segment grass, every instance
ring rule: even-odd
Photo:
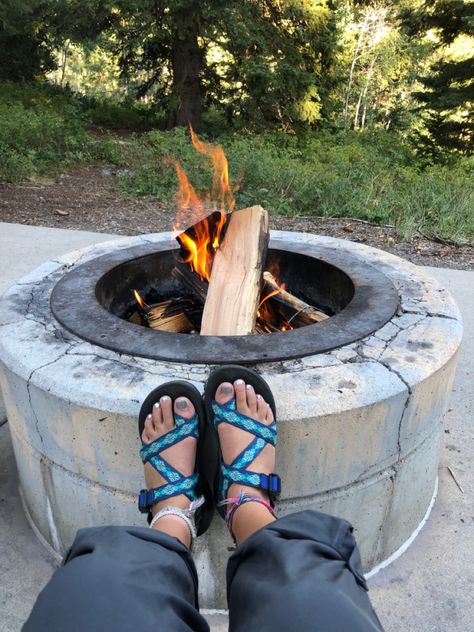
[[[70,92],[62,91],[47,85],[20,85],[9,82],[5,82],[0,85],[0,181],[19,182],[27,178],[56,169],[66,167],[75,163],[94,160],[114,162],[120,160],[120,153],[110,138],[98,139],[89,134],[86,129],[89,122],[81,103]]]
[[[229,160],[231,179],[240,183],[236,195],[238,208],[259,203],[271,212],[291,217],[352,217],[379,223],[392,224],[406,237],[418,232],[426,235],[466,243],[474,243],[474,187],[473,182],[474,160],[466,158],[443,164],[424,164],[395,136],[381,133],[335,135],[325,134],[309,134],[302,138],[279,133],[255,135],[224,135],[217,139],[224,147]],[[167,132],[154,131],[137,138],[131,149],[132,172],[121,177],[121,187],[134,194],[151,193],[163,200],[170,200],[176,188],[176,178],[168,157],[181,161],[196,189],[207,190],[210,182],[210,165],[194,150],[184,129]]]
[[[228,157],[232,182],[239,184],[236,196],[238,208],[259,203],[273,213],[291,217],[352,217],[395,226],[405,237],[417,233],[463,243],[474,243],[474,158],[447,158],[444,162],[433,164],[424,163],[396,134],[383,131],[358,133],[309,132],[301,136],[282,133],[222,132],[222,126],[212,126],[221,133],[213,140],[222,144]],[[172,200],[176,187],[176,177],[170,158],[180,160],[196,189],[206,191],[210,186],[211,172],[209,162],[195,151],[185,129],[161,131],[149,128],[163,124],[162,116],[135,104],[90,100],[45,84],[29,85],[2,83],[0,87],[0,181],[18,182],[36,175],[66,169],[76,163],[103,162],[120,164],[129,167],[119,180],[119,185],[131,194],[150,193],[165,201]],[[125,150],[110,132],[110,128],[139,130],[141,134],[129,135]],[[90,134],[89,128],[106,127],[102,134]]]

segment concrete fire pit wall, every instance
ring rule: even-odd
[[[400,309],[390,322],[368,338],[334,351],[296,360],[256,366],[275,392],[279,415],[278,471],[283,478],[283,493],[278,508],[280,515],[310,507],[345,517],[353,523],[367,572],[402,547],[423,520],[433,498],[437,477],[438,455],[443,433],[443,418],[451,388],[462,331],[460,315],[448,292],[407,262],[379,250],[337,239],[301,234],[296,237],[303,244],[314,243],[345,250],[371,263],[390,277],[400,293]],[[169,242],[170,233],[125,239],[82,250],[43,265],[10,289],[0,306],[0,376],[18,468],[24,507],[39,536],[60,555],[71,543],[77,528],[108,524],[145,525],[144,519],[136,510],[136,493],[142,486],[142,468],[138,457],[139,443],[136,421],[140,403],[152,388],[174,378],[190,380],[201,390],[211,367],[154,361],[122,355],[91,345],[69,334],[50,316],[49,299],[54,284],[71,267],[117,248],[129,247],[144,241]],[[220,519],[216,517],[209,532],[196,544],[202,607],[226,607],[224,574],[230,540]],[[273,232],[272,245],[276,246],[288,233]]]

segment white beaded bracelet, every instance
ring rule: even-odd
[[[197,510],[200,507],[204,504],[205,500],[202,495],[200,498],[192,502],[186,510],[178,507],[169,505],[162,508],[153,518],[149,526],[152,528],[160,518],[169,515],[174,515],[182,519],[188,527],[191,537],[191,547],[197,534],[194,517]]]

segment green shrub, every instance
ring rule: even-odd
[[[129,101],[102,100],[82,98],[82,102],[84,109],[84,114],[90,123],[104,128],[119,130],[125,130],[144,131],[149,130],[155,127],[163,127],[165,115],[161,112],[158,112],[153,108]]]
[[[240,182],[236,195],[238,208],[259,202],[271,212],[294,217],[351,217],[393,224],[406,236],[419,232],[428,235],[473,242],[474,238],[474,190],[472,182],[472,161],[433,165],[421,164],[418,158],[394,134],[378,133],[333,135],[326,133],[312,133],[301,137],[281,133],[222,135],[215,140],[225,146],[232,182]],[[204,191],[209,187],[211,175],[209,161],[195,151],[185,130],[179,129],[168,132],[153,131],[136,140],[130,160],[134,165],[133,172],[123,177],[121,186],[133,193],[151,193],[165,200],[170,200],[176,188],[176,178],[170,158],[180,161],[196,189]]]
[[[86,131],[87,118],[81,110],[81,103],[72,93],[44,84],[21,85],[8,82],[0,84],[0,181],[18,182],[30,176],[56,168],[60,164],[89,160],[105,160],[109,162],[121,162],[121,150],[110,137],[94,138]]]

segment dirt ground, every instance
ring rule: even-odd
[[[117,168],[108,166],[80,169],[51,178],[38,178],[20,185],[0,184],[0,221],[33,225],[132,235],[171,229],[175,214],[172,203],[166,204],[150,196],[132,197],[118,190],[116,183]],[[409,260],[416,264],[467,270],[474,269],[474,247],[440,243],[420,236],[405,240],[392,227],[377,226],[350,219],[302,218],[294,219],[278,216],[271,216],[271,227],[275,229],[300,231],[338,237],[380,248]]]

